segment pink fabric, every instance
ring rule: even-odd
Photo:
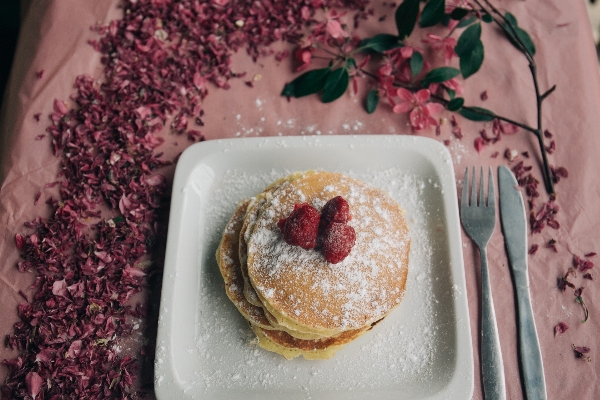
[[[544,104],[544,126],[554,134],[558,149],[550,157],[551,165],[567,167],[570,176],[557,184],[560,229],[547,228],[541,233],[529,237],[529,244],[538,244],[541,248],[529,260],[533,306],[543,354],[549,399],[600,399],[600,295],[598,265],[591,272],[596,281],[573,278],[577,286],[586,286],[584,298],[590,310],[590,320],[582,324],[583,311],[570,292],[561,293],[556,288],[556,281],[571,265],[573,256],[600,251],[598,228],[600,224],[600,187],[597,174],[600,149],[600,83],[596,55],[583,2],[502,0],[497,3],[517,16],[520,25],[529,31],[537,47],[536,61],[542,91],[556,83],[557,89]],[[2,110],[0,141],[0,261],[0,338],[12,332],[21,290],[32,296],[28,289],[34,278],[33,274],[17,273],[16,266],[19,256],[14,240],[15,234],[24,231],[23,223],[50,212],[44,201],[53,191],[42,186],[56,180],[59,162],[52,154],[49,138],[35,139],[44,132],[55,97],[69,103],[75,76],[85,73],[98,77],[101,73],[100,56],[86,42],[96,35],[88,29],[97,22],[104,23],[119,16],[117,1],[85,2],[77,0],[33,0],[24,22],[12,75]],[[364,86],[357,95],[344,94],[340,100],[324,105],[315,96],[289,101],[279,95],[283,86],[295,76],[290,58],[280,62],[271,57],[254,63],[241,50],[234,58],[234,70],[248,72],[245,78],[231,81],[231,90],[213,88],[205,101],[204,133],[208,139],[250,136],[411,133],[406,115],[393,113],[390,106],[384,104],[371,116],[363,111]],[[482,37],[487,56],[480,72],[464,82],[466,104],[482,106],[531,125],[535,125],[535,102],[531,78],[525,59],[490,26],[484,26]],[[504,362],[509,399],[521,399],[513,289],[499,223],[488,248],[492,283]],[[466,166],[509,164],[502,156],[507,148],[532,155],[528,161],[540,179],[537,144],[532,134],[521,131],[477,152],[473,143],[483,125],[458,118],[464,138],[455,139],[450,124],[442,125],[439,140],[449,140],[457,176],[461,178]],[[463,235],[466,274],[475,368],[475,400],[483,397],[479,366],[479,284],[478,256],[468,238]],[[184,136],[165,134],[166,143],[158,150],[171,158],[190,144]],[[393,17],[378,25],[363,23],[359,36],[371,35],[374,26],[393,33]],[[574,357],[571,344],[591,347],[591,363]],[[561,321],[571,328],[555,338],[554,327]],[[0,346],[0,359],[15,357],[17,353]],[[557,240],[558,253],[543,246],[551,239]],[[389,11],[374,0],[377,16]],[[421,135],[436,137],[433,127],[423,131]],[[42,190],[42,201],[34,206],[34,195]],[[161,171],[171,180],[174,166]],[[485,90],[490,98],[483,103],[479,95]],[[0,382],[4,381],[6,369],[0,366]],[[34,121],[35,113],[42,113],[41,122]],[[36,78],[36,72],[44,69],[42,79]],[[243,83],[251,78],[254,84],[252,88]],[[281,49],[293,50],[289,45],[280,44]],[[490,157],[496,150],[501,154],[496,158]],[[412,46],[423,46],[415,40]]]

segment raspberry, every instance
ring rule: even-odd
[[[348,202],[344,198],[340,196],[336,196],[328,201],[323,208],[321,212],[322,213],[321,218],[322,219],[321,224],[323,228],[332,222],[345,223],[349,221],[352,217],[350,212],[350,208]]]
[[[356,235],[354,230],[351,226],[344,223],[335,222],[331,222],[325,229],[323,233],[322,248],[323,255],[328,262],[334,264],[339,263],[347,257],[355,243]]]
[[[299,246],[307,250],[316,247],[320,218],[319,212],[313,207],[306,203],[295,205],[294,209],[288,218],[280,219],[277,225],[282,233],[284,241],[289,244]]]

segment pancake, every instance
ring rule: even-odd
[[[330,336],[349,330],[359,329],[383,318],[400,303],[404,295],[408,268],[408,255],[410,244],[407,225],[400,207],[388,194],[344,175],[326,172],[315,172],[296,179],[273,194],[270,202],[256,220],[248,241],[247,274],[265,310],[272,314],[279,324],[294,331]],[[291,246],[283,241],[277,225],[278,220],[289,215],[296,204],[306,202],[320,210],[328,200],[339,195],[348,201],[353,217],[349,224],[356,230],[356,243],[348,257],[338,264],[329,264],[319,251],[307,251],[297,246]]]
[[[289,360],[302,355],[306,360],[329,359],[340,349],[372,328],[370,327],[343,332],[333,337],[313,340],[303,340],[295,338],[285,332],[274,330],[267,330],[251,325],[253,330],[257,336],[259,346],[265,349],[280,354]]]
[[[325,172],[306,171],[293,173],[270,184],[264,191],[240,204],[226,226],[217,253],[217,260],[224,279],[226,294],[250,325],[257,336],[259,346],[290,359],[301,355],[306,359],[328,359],[345,345],[368,331],[402,301],[405,289],[410,242],[407,225],[399,205],[386,193],[343,175]],[[277,226],[279,219],[288,217],[295,205],[306,202],[319,210],[334,196],[341,196],[348,201],[353,218],[347,223],[356,231],[356,242],[349,255],[339,264],[331,264],[326,261],[319,248],[308,250],[286,244]]]
[[[217,250],[217,262],[225,283],[225,290],[227,295],[242,315],[253,324],[268,329],[272,329],[270,322],[266,317],[262,307],[258,307],[248,302],[243,292],[244,282],[241,271],[238,250],[239,246],[240,232],[248,206],[251,201],[247,200],[239,205],[225,228],[222,238]]]
[[[217,251],[217,259],[220,270],[225,282],[226,294],[243,316],[249,323],[259,338],[259,345],[268,349],[272,348],[289,359],[301,355],[308,359],[322,359],[329,358],[334,355],[336,351],[352,340],[361,335],[366,329],[345,332],[335,337],[323,338],[307,335],[296,337],[284,330],[277,330],[265,316],[264,310],[249,303],[240,291],[242,281],[236,249],[240,238],[240,229],[250,201],[246,200],[238,206],[226,227]]]

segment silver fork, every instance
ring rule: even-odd
[[[479,249],[481,261],[481,268],[482,290],[481,299],[482,307],[480,352],[481,350],[481,370],[483,381],[485,400],[506,399],[506,394],[503,364],[488,271],[486,248],[495,226],[495,199],[492,169],[489,167],[488,188],[488,202],[485,206],[483,167],[480,174],[479,195],[479,201],[477,197],[476,173],[473,167],[471,199],[469,203],[468,189],[469,185],[468,174],[468,167],[465,171],[463,183],[461,203],[461,220],[464,230],[475,243]]]

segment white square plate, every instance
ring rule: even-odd
[[[188,148],[179,159],[174,180],[160,311],[155,364],[155,392],[158,399],[262,399],[470,399],[473,392],[473,361],[454,171],[449,152],[436,140],[411,136],[364,135],[360,136],[289,137],[219,140],[198,143]],[[246,322],[226,296],[215,256],[222,231],[238,202],[262,191],[270,182],[291,172],[315,169],[342,172],[388,191],[406,211],[412,239],[406,297],[401,305],[371,331],[349,344],[329,360],[308,361],[300,357],[290,361],[257,347]]]

